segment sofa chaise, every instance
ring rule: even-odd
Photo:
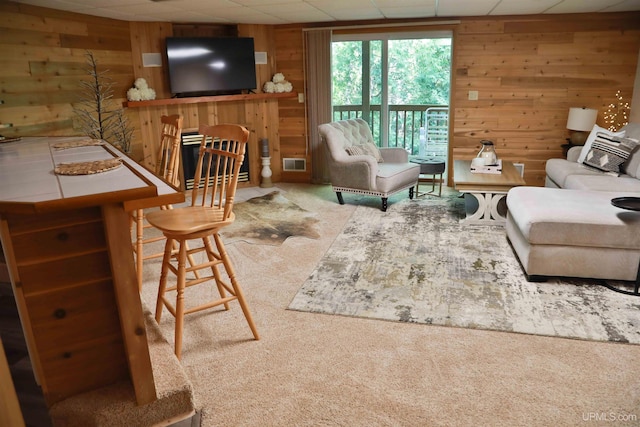
[[[508,238],[529,280],[539,280],[547,276],[575,277],[631,281],[638,279],[640,260],[640,213],[612,206],[611,200],[618,197],[640,197],[640,147],[635,147],[621,166],[619,174],[597,170],[578,161],[584,159],[590,149],[587,145],[594,134],[605,130],[596,126],[584,147],[572,147],[566,159],[550,159],[546,165],[546,187],[516,187],[507,193],[508,214],[505,227]],[[634,140],[640,140],[640,124],[633,123],[623,128],[616,138],[616,142],[624,138]]]

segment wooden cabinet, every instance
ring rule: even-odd
[[[102,212],[98,206],[84,209],[27,215],[19,214],[3,214],[3,239],[12,249],[11,259],[18,279],[14,291],[19,303],[23,325],[28,324],[28,340],[36,357],[32,357],[46,400],[50,404],[79,393],[128,378],[128,367],[120,326],[117,302],[113,290],[115,277],[112,273]]]

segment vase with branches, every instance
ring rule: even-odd
[[[133,130],[125,116],[123,108],[117,108],[113,99],[113,80],[108,76],[109,70],[98,71],[98,64],[92,52],[86,52],[88,79],[80,80],[81,89],[79,99],[74,109],[81,131],[89,137],[106,141],[117,147],[126,153],[130,153]]]

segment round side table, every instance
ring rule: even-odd
[[[438,185],[438,196],[441,197],[442,183],[443,181],[442,176],[445,170],[446,166],[444,159],[435,157],[428,158],[416,158],[409,160],[413,163],[416,163],[420,165],[420,175],[416,190],[416,197],[423,196],[429,194],[435,194],[435,186],[437,181]],[[432,191],[420,194],[419,187],[420,183],[425,183],[430,181],[432,184]],[[425,178],[421,175],[430,175],[432,178]],[[440,177],[436,180],[436,175]]]
[[[611,200],[611,204],[616,207],[623,209],[637,212],[640,211],[640,197],[618,197]],[[610,289],[623,294],[631,295],[640,296],[640,266],[639,264],[636,280],[634,286],[634,290],[630,291],[622,290],[611,285],[603,281],[603,285]]]

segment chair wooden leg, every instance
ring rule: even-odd
[[[384,197],[382,199],[382,203],[381,210],[384,212],[386,212],[388,207],[388,198]]]
[[[178,359],[181,359],[182,340],[184,321],[184,295],[186,276],[186,268],[187,258],[185,241],[181,241],[178,256],[177,291],[175,311],[175,353]]]
[[[236,279],[235,271],[229,258],[224,245],[218,233],[215,233],[213,236],[221,259],[226,270],[238,301],[253,335],[255,340],[260,340],[259,335],[243,293],[242,289]]]
[[[410,187],[409,190],[409,198],[412,199],[414,198],[414,187]]]
[[[212,265],[211,268],[214,278],[217,287],[219,292],[220,297],[223,299],[227,297],[225,289],[223,285],[222,286],[223,281],[219,269],[217,265]],[[213,262],[220,260],[220,256],[216,250],[213,246],[211,242],[210,237],[204,237],[203,242],[206,249],[206,253],[209,261]],[[228,302],[222,303],[226,311],[230,309]]]
[[[343,197],[341,192],[336,192],[336,194],[338,201],[340,205],[344,205],[344,202]]]
[[[174,240],[167,238],[165,243],[165,247],[161,270],[156,307],[155,318],[156,322],[160,322],[164,304],[164,300],[167,281],[168,272],[169,268],[169,263],[171,259],[173,248]]]
[[[143,251],[144,229],[144,212],[142,209],[138,209],[135,214],[136,234],[136,250],[135,248],[136,257],[137,279],[140,293],[142,291],[143,275],[143,267],[144,255]]]

